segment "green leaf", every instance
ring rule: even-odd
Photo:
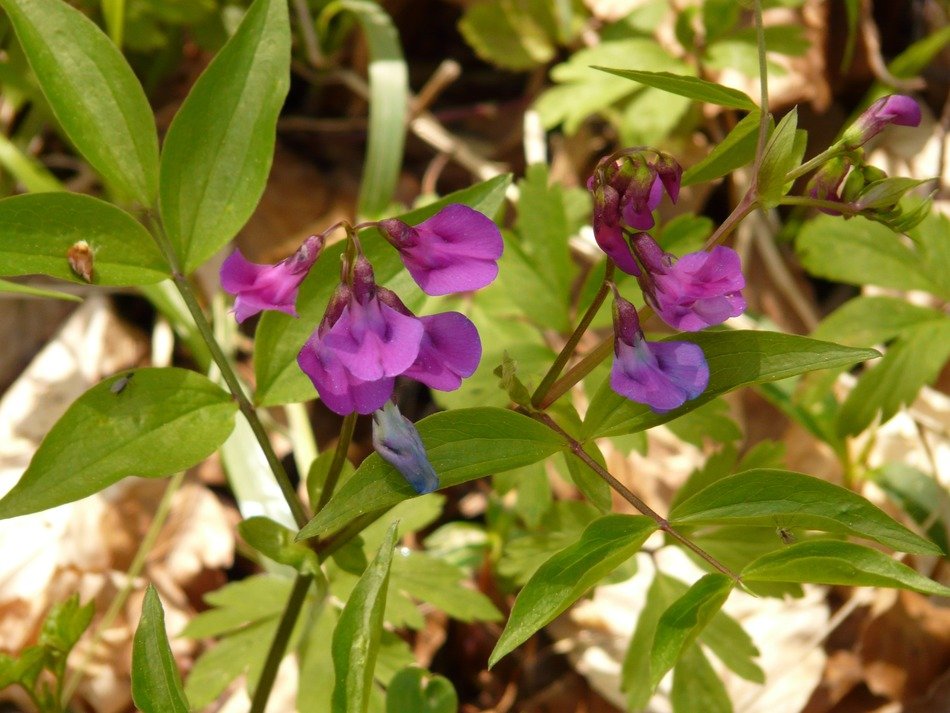
[[[731,416],[728,405],[721,399],[717,399],[691,411],[669,422],[667,427],[679,438],[702,449],[707,441],[711,440],[719,443],[730,443],[740,440],[743,434],[741,428]]]
[[[841,407],[837,427],[838,434],[842,436],[858,434],[870,425],[879,414],[882,423],[888,421],[902,406],[913,401],[921,387],[936,380],[950,357],[950,319],[945,315],[938,319],[906,329],[889,348],[881,362],[864,373]]]
[[[941,295],[939,272],[943,271],[945,280],[947,265],[931,264],[930,252],[918,245],[913,249],[905,245],[891,229],[861,217],[855,217],[846,221],[830,216],[819,216],[804,225],[796,239],[796,250],[806,270],[813,275],[834,281],[857,285],[869,284],[902,290],[918,289]]]
[[[554,555],[540,567],[526,584],[516,600],[506,626],[489,659],[489,668],[564,611],[589,589],[636,553],[646,539],[658,527],[652,520],[643,516],[607,515],[594,521],[586,528],[577,542]]]
[[[198,614],[190,620],[180,635],[195,639],[221,636],[232,632],[254,622],[278,616],[285,607],[292,588],[292,580],[274,575],[260,574],[227,584],[205,595],[204,600],[211,608]]]
[[[723,574],[712,573],[704,576],[690,587],[688,591],[668,608],[660,617],[657,625],[650,657],[650,690],[655,689],[663,677],[675,664],[683,652],[699,635],[725,602],[734,584],[733,580]]]
[[[25,648],[17,658],[4,653],[0,653],[0,690],[4,689],[11,685],[18,684],[29,690],[33,690],[36,681],[43,670],[47,659],[47,651],[43,646],[35,645]]]
[[[158,165],[158,142],[153,114],[141,85],[117,48],[94,23],[77,10],[61,0],[0,0],[49,104],[65,133],[88,162],[116,189],[144,206],[153,205],[157,189]]]
[[[877,550],[851,543],[823,540],[796,543],[775,552],[767,554],[748,565],[741,574],[744,582],[805,582],[833,585],[885,587],[913,590],[922,594],[950,597],[950,589],[933,581]]]
[[[674,713],[691,713],[700,710],[704,713],[732,713],[733,709],[731,701],[722,681],[699,646],[695,644],[686,648],[674,669],[670,700]]]
[[[256,516],[242,521],[238,525],[239,534],[249,545],[265,556],[278,563],[288,565],[304,573],[319,574],[320,568],[316,553],[312,549],[294,541],[294,532],[267,517]]]
[[[530,418],[504,409],[490,408],[471,408],[433,414],[416,424],[430,460],[440,480],[440,488],[445,488],[496,472],[500,472],[539,461],[563,448],[564,444],[555,432]],[[386,509],[406,499],[417,497],[417,493],[400,473],[374,453],[364,461],[352,478],[339,488],[324,509],[300,531],[298,539],[324,535],[338,530],[357,516]]]
[[[163,477],[189,468],[211,454],[225,439],[233,427],[237,406],[227,393],[200,374],[179,368],[144,368],[107,379],[89,390],[73,403],[45,437],[20,480],[0,502],[0,519],[37,512],[91,495],[126,476]],[[126,386],[115,393],[113,388],[121,378]]]
[[[677,409],[663,414],[654,413],[647,406],[630,401],[612,391],[606,380],[591,401],[584,424],[583,434],[586,439],[640,431],[669,421],[697,408],[719,396],[741,386],[778,380],[815,370],[850,365],[880,355],[875,350],[856,349],[788,334],[757,331],[712,331],[677,335],[671,339],[691,341],[703,348],[710,370],[710,383],[702,395]]]
[[[327,5],[320,17],[320,23],[325,27],[331,17],[344,10],[355,14],[363,32],[369,51],[369,124],[367,154],[360,189],[358,212],[362,217],[379,218],[391,204],[402,164],[408,107],[408,72],[401,48],[397,31],[390,17],[378,3],[367,0],[338,0]]]
[[[4,134],[0,136],[0,163],[29,193],[53,192],[65,190],[64,186],[56,178],[38,159],[20,149],[18,145]]]
[[[785,176],[800,164],[805,146],[796,142],[797,126],[797,107],[786,114],[772,133],[765,148],[757,180],[757,190],[760,202],[766,208],[774,207],[789,190],[791,183],[786,181]]]
[[[170,648],[165,628],[163,607],[155,590],[150,584],[146,591],[140,620],[134,636],[132,656],[132,695],[135,705],[144,713],[187,713],[189,707],[183,689],[179,672]]]
[[[775,526],[778,517],[782,526],[816,530],[865,537],[903,552],[939,555],[939,548],[905,528],[867,500],[847,489],[807,475],[776,469],[754,469],[717,481],[672,509],[669,517],[672,524],[679,526],[696,526],[718,524],[757,526]]]
[[[81,302],[82,298],[77,295],[51,290],[37,288],[11,281],[0,279],[0,293],[16,294],[32,297],[58,299],[66,301]]]
[[[895,502],[920,525],[928,524],[927,535],[946,553],[950,552],[950,539],[948,529],[950,521],[950,496],[935,478],[924,473],[912,466],[902,463],[890,463],[868,473],[868,478],[877,485]]]
[[[185,270],[190,272],[204,262],[236,234],[253,212],[265,187],[274,150],[277,117],[289,87],[290,34],[286,0],[255,0],[244,16],[239,28],[199,77],[172,122],[166,136],[161,157],[160,204],[163,223]]]
[[[380,643],[391,563],[396,539],[397,523],[393,523],[389,528],[378,553],[357,584],[346,603],[341,614],[332,638],[332,652],[336,681],[332,696],[332,713],[363,713],[367,710],[375,665]]]
[[[131,286],[157,283],[169,277],[170,271],[149,232],[128,214],[113,205],[89,196],[60,192],[54,193],[19,195],[0,200],[0,274],[5,276],[42,274],[82,284],[86,283],[70,266],[68,252],[77,243],[84,240],[92,252],[92,284],[118,286]]]
[[[386,713],[458,713],[458,698],[452,683],[443,676],[433,675],[418,666],[410,666],[396,673],[388,685],[386,699]]]
[[[711,152],[702,160],[685,171],[682,177],[682,185],[687,186],[716,179],[752,162],[755,155],[760,112],[755,109],[740,121],[721,142],[715,144]]]
[[[342,244],[326,249],[300,287],[296,304],[299,319],[275,311],[265,312],[258,326],[255,343],[256,402],[263,406],[273,406],[312,399],[316,393],[310,381],[299,368],[295,358],[321,319],[329,299],[339,280],[339,260],[342,253]],[[494,215],[502,204],[511,179],[510,174],[505,174],[453,193],[429,205],[398,216],[403,221],[414,225],[433,215],[449,203],[463,203],[489,216]],[[373,229],[361,231],[361,237],[367,257],[372,262],[377,282],[392,289],[411,283],[396,252]],[[406,293],[400,290],[405,302]]]
[[[819,339],[833,339],[837,342],[850,346],[868,347],[891,341],[908,329],[924,323],[945,319],[945,315],[938,310],[915,305],[897,297],[879,296],[860,296],[848,301],[823,320],[810,336]]]
[[[543,0],[521,0],[517,2],[482,2],[469,5],[457,27],[467,42],[483,60],[509,70],[527,70],[553,59],[555,48],[552,44],[559,34],[551,3]]]
[[[606,72],[697,101],[714,104],[730,108],[752,111],[757,108],[754,102],[743,92],[695,77],[674,74],[667,72],[653,72],[623,69],[613,69],[595,65],[594,69]]]
[[[55,604],[44,619],[39,639],[41,645],[53,650],[65,658],[70,652],[87,628],[95,612],[95,601],[90,601],[85,605],[80,605],[79,594],[74,594],[63,602]]]
[[[428,603],[440,609],[459,621],[470,622],[479,620],[486,621],[496,621],[502,618],[500,613],[487,597],[480,592],[462,586],[460,582],[466,578],[465,573],[457,567],[424,553],[410,550],[398,553],[393,560],[391,572],[390,589]]]

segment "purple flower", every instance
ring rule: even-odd
[[[741,292],[745,284],[738,255],[730,248],[718,246],[707,252],[701,251],[688,254],[675,261],[672,256],[664,252],[648,234],[639,234],[633,238],[634,252],[645,270],[638,280],[648,302],[665,322],[674,328],[685,331],[696,331],[721,323],[730,317],[737,316],[745,310],[746,304]]]
[[[444,391],[451,391],[460,388],[462,379],[472,375],[477,368],[481,355],[481,342],[475,325],[465,316],[457,312],[448,312],[419,318],[425,329],[416,361],[405,371],[405,375],[423,383],[432,388]]]
[[[709,370],[700,346],[689,342],[681,341],[647,342],[640,328],[636,308],[617,294],[615,289],[614,316],[615,342],[614,346],[615,356],[610,375],[610,385],[615,392],[636,402],[645,404],[658,413],[667,412],[700,395],[708,386]]]
[[[479,289],[491,283],[498,274],[497,262],[503,251],[503,241],[500,231],[493,221],[478,211],[461,204],[450,204],[414,228],[397,219],[382,220],[378,225],[384,237],[398,249],[404,264],[417,284],[428,294],[434,296]]]
[[[432,492],[439,488],[439,479],[429,460],[417,429],[412,422],[403,416],[393,402],[387,402],[384,407],[374,413],[372,438],[374,447],[379,455],[403,475],[417,493],[423,494]]]
[[[602,159],[586,184],[594,199],[593,224],[595,238],[599,245],[624,272],[637,276],[641,273],[627,242],[627,233],[648,230],[656,224],[652,214],[661,201],[664,189],[674,202],[678,198],[682,169],[674,159],[666,154],[655,152],[656,158],[650,161],[641,149],[629,149]]]
[[[259,264],[250,262],[236,249],[221,265],[220,276],[222,289],[236,297],[233,310],[237,321],[241,322],[264,310],[277,310],[296,317],[295,302],[299,286],[316,260],[324,244],[323,236],[310,236],[293,255],[275,264]]]
[[[359,255],[354,265],[352,288],[341,284],[331,301],[322,322],[298,355],[298,365],[309,376],[323,401],[331,410],[342,415],[353,412],[367,414],[379,408],[391,396],[395,376],[400,375],[414,363],[418,355],[424,330],[422,322],[410,315],[405,314],[379,299],[380,288],[375,285],[372,268],[366,259]]]
[[[841,141],[850,149],[858,148],[882,131],[889,124],[915,127],[919,125],[921,120],[921,110],[919,105],[913,98],[903,95],[891,95],[881,98],[870,105],[855,122],[845,132]]]

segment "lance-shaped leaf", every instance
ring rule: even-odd
[[[523,415],[500,408],[471,408],[433,414],[416,424],[432,465],[440,479],[440,488],[446,488],[484,476],[537,462],[566,446],[554,431]],[[356,472],[333,496],[326,506],[300,532],[297,539],[324,535],[336,531],[359,516],[383,510],[419,495],[400,473],[374,453],[363,462]]]
[[[358,582],[347,601],[333,634],[332,653],[336,681],[332,696],[332,713],[366,713],[373,684],[373,675],[381,638],[391,562],[397,534],[397,523],[393,523],[389,528],[376,556]]]
[[[695,77],[670,73],[620,69],[595,66],[593,68],[635,81],[645,85],[653,87],[698,101],[727,107],[752,111],[756,109],[755,103],[743,92]]]
[[[41,274],[80,283],[87,282],[70,265],[70,250],[79,243],[85,242],[91,256],[91,284],[116,286],[133,286],[157,283],[169,277],[169,270],[149,232],[129,214],[110,204],[90,196],[68,193],[21,194],[0,201],[0,274],[7,276]]]
[[[663,677],[675,664],[686,648],[693,643],[702,631],[724,604],[734,584],[733,580],[723,574],[713,573],[704,576],[691,586],[689,590],[663,613],[658,621],[650,657],[650,671],[651,689],[655,688]]]
[[[232,429],[237,407],[230,395],[202,375],[181,368],[143,368],[107,379],[89,390],[73,403],[45,437],[20,480],[0,502],[0,518],[8,518],[44,510],[88,496],[127,476],[162,477],[187,469],[211,454],[226,438]]]
[[[160,204],[164,226],[186,271],[191,271],[220,249],[247,221],[263,193],[274,151],[277,118],[289,87],[290,33],[286,0],[255,0],[245,15],[238,29],[195,83],[168,130],[161,157]]]
[[[751,585],[755,582],[805,582],[834,585],[887,587],[912,590],[923,594],[950,597],[950,589],[919,574],[914,570],[879,551],[853,543],[824,540],[816,540],[797,543],[763,556],[749,564],[741,574],[743,580]]]
[[[112,41],[86,16],[62,0],[0,0],[49,104],[65,133],[88,162],[119,192],[145,206],[152,206],[157,190],[158,162],[158,142],[153,114],[142,88],[130,67]]]
[[[316,392],[311,382],[299,368],[296,356],[320,320],[338,279],[342,244],[326,249],[301,285],[296,303],[299,319],[274,311],[265,312],[258,326],[255,343],[256,402],[261,405],[272,406],[316,398]],[[361,231],[361,238],[367,257],[373,265],[377,283],[397,291],[410,309],[420,305],[424,297],[405,270],[397,253],[384,243],[375,229]],[[505,174],[453,193],[432,204],[399,216],[406,223],[414,225],[430,217],[449,203],[462,203],[490,216],[495,214],[504,200],[505,192],[511,181],[511,174]]]
[[[717,143],[706,157],[686,170],[682,176],[682,186],[687,186],[719,178],[749,163],[754,159],[760,113],[756,109],[740,121],[721,142]]]
[[[847,489],[804,474],[774,469],[754,469],[717,481],[676,506],[668,516],[675,526],[723,525],[775,526],[778,521],[784,527],[819,530],[868,538],[900,551],[925,554],[941,554],[936,545],[905,528],[867,500]]]
[[[135,705],[144,713],[187,713],[189,707],[183,688],[179,672],[170,648],[165,628],[163,607],[155,590],[150,584],[146,591],[140,620],[134,636],[132,656],[132,695]]]
[[[584,424],[583,434],[587,439],[636,432],[664,423],[695,409],[722,394],[746,385],[774,381],[815,370],[849,365],[880,356],[877,351],[870,349],[857,349],[788,334],[754,331],[714,331],[676,335],[674,339],[693,342],[702,348],[710,369],[710,382],[702,395],[667,413],[657,414],[644,405],[630,401],[612,391],[607,379],[592,399]]]
[[[589,589],[637,552],[645,540],[657,527],[654,521],[644,516],[608,515],[593,521],[584,531],[578,541],[562,550],[542,564],[526,584],[517,598],[506,626],[489,659],[490,667],[563,612]]]

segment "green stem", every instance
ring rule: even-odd
[[[319,512],[327,504],[335,489],[344,465],[355,428],[358,414],[354,412],[347,415],[344,419],[332,462],[322,487],[318,503],[315,508],[315,512]]]
[[[109,629],[116,617],[124,606],[135,584],[135,580],[139,577],[154,546],[166,522],[171,509],[173,499],[184,479],[184,473],[178,473],[169,480],[149,527],[144,536],[126,573],[126,578],[122,587],[112,600],[108,608],[99,622],[80,665],[74,669],[66,682],[60,699],[64,708],[78,687],[83,674],[105,631]]]
[[[307,593],[314,579],[313,575],[305,574],[298,574],[295,580],[286,606],[283,612],[263,666],[254,694],[251,706],[250,713],[263,713],[277,674],[280,664],[283,659],[298,618],[306,598]]]
[[[579,362],[572,367],[565,375],[554,383],[548,390],[545,397],[538,404],[538,408],[545,409],[566,393],[604,361],[613,352],[614,336],[611,334],[605,338]]]
[[[544,402],[550,388],[574,353],[575,348],[593,320],[604,301],[609,291],[609,285],[612,280],[615,266],[612,260],[608,260],[603,282],[587,310],[532,396],[531,403],[536,407]]]
[[[692,551],[718,571],[739,583],[741,578],[696,544],[672,528],[668,520],[662,517],[589,455],[585,451],[581,442],[572,437],[565,431],[549,416],[543,413],[530,414],[564,438],[571,451],[590,468],[609,484],[615,491],[636,509],[656,522],[659,529]]]
[[[264,454],[270,468],[298,526],[303,527],[310,519],[270,441],[268,435],[229,361],[215,338],[210,325],[187,279],[181,270],[177,256],[171,243],[161,227],[155,220],[150,220],[152,234],[169,265],[172,271],[173,280],[195,322],[197,328],[208,347],[212,357],[228,387],[229,391],[237,402],[240,410],[247,420]]]
[[[854,207],[847,203],[813,198],[805,196],[786,196],[779,200],[780,205],[802,206],[829,209],[845,215],[853,215],[859,212]]]
[[[762,15],[762,0],[754,0],[754,11],[759,72],[760,100],[760,115],[756,151],[753,170],[753,185],[757,184],[757,179],[763,156],[768,134],[770,113],[769,105],[766,50],[764,36],[764,29]]]
[[[844,148],[838,145],[834,145],[827,149],[801,165],[787,173],[785,177],[785,182],[788,183],[802,176],[819,167],[829,160],[845,152]]]

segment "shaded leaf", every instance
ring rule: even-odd
[[[146,590],[141,617],[134,636],[132,655],[131,685],[134,704],[145,713],[187,713],[189,707],[183,689],[179,672],[170,648],[165,628],[163,607],[154,588],[150,585]]]
[[[695,77],[674,74],[667,72],[652,72],[624,69],[613,69],[599,66],[593,68],[606,72],[697,101],[715,104],[726,107],[751,111],[756,109],[755,103],[743,92]]]

